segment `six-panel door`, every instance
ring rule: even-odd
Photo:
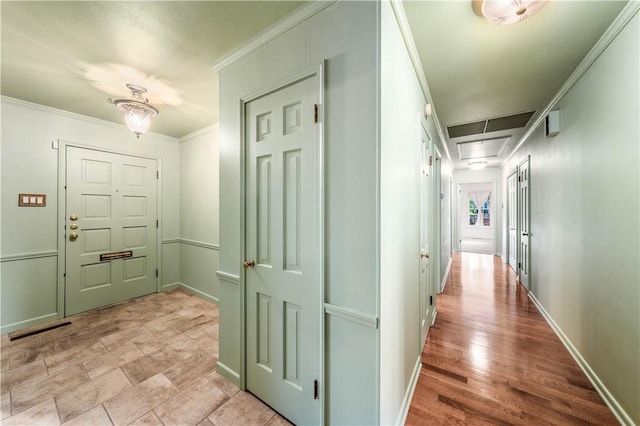
[[[246,287],[246,383],[249,390],[296,424],[318,424],[320,419],[320,404],[314,393],[320,365],[320,268],[321,264],[319,194],[319,147],[314,110],[319,79],[315,76],[247,103],[245,113],[246,184],[245,253],[247,259],[245,275]]]

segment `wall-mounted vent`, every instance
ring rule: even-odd
[[[508,116],[488,119],[480,121],[447,127],[448,134],[450,139],[472,135],[511,129],[521,128],[526,126],[533,115],[534,115],[535,111],[528,111],[530,112],[521,113]]]

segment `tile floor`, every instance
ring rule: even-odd
[[[72,324],[10,342],[10,335],[2,335],[0,345],[1,363],[0,424],[6,425],[287,425],[287,421],[249,393],[243,392],[215,371],[218,353],[218,307],[181,289],[155,294],[67,318]]]

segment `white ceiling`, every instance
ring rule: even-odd
[[[152,120],[151,131],[175,137],[181,137],[218,121],[218,79],[210,66],[303,3],[299,1],[95,1],[79,2],[39,1],[2,1],[1,5],[1,90],[3,95],[122,124],[122,117],[118,110],[107,102],[107,97],[130,97],[125,83],[137,83],[148,88],[149,101],[160,108],[160,115]],[[402,0],[439,118],[446,136],[446,126],[542,109],[592,47],[624,6],[624,1],[580,1],[552,0],[536,15],[517,25],[495,26],[474,14],[470,0],[424,1]],[[487,139],[512,135],[498,157],[489,164],[497,166],[516,144],[524,128],[485,134]],[[455,167],[466,167],[467,160],[459,162],[456,142],[476,141],[479,136],[467,136],[447,141]]]

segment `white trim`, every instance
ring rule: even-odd
[[[628,2],[623,9],[596,43],[556,93],[546,107],[537,114],[535,120],[528,126],[526,131],[515,146],[511,152],[501,164],[500,167],[504,166],[515,154],[534,132],[543,121],[547,115],[567,93],[580,79],[591,66],[637,13],[640,9],[640,1],[634,0]]]
[[[1,96],[2,102],[12,105],[36,111],[49,113],[94,124],[131,132],[125,125],[87,116],[47,106],[5,96]],[[158,139],[162,139],[169,142],[178,143],[179,139],[174,137],[152,132],[146,132],[145,135],[152,135]]]
[[[225,69],[228,66],[249,55],[289,31],[296,26],[311,18],[325,9],[333,5],[337,1],[312,1],[304,4],[261,32],[239,48],[233,51],[211,65],[212,69],[218,73]]]
[[[55,320],[60,319],[57,312],[17,322],[0,327],[0,333],[3,334],[38,325],[44,324]]]
[[[410,379],[409,385],[404,395],[400,410],[393,424],[396,425],[404,425],[406,421],[410,408],[413,397],[418,381],[421,369],[421,356],[418,356]]]
[[[58,250],[50,250],[48,251],[36,252],[26,253],[22,253],[5,255],[0,257],[0,262],[20,261],[36,259],[50,257],[54,257],[58,255]]]
[[[162,245],[169,244],[173,244],[182,242],[180,238],[173,238],[171,239],[163,239],[161,242]]]
[[[217,122],[211,125],[210,125],[186,135],[179,138],[179,143],[187,142],[188,141],[197,137],[219,130],[219,122]]]
[[[236,284],[236,285],[240,284],[240,277],[237,275],[218,270],[216,274],[219,279],[232,284]]]
[[[440,293],[442,293],[444,290],[447,280],[450,270],[452,262],[452,256],[450,256],[448,262],[447,266],[445,270],[445,273],[441,281],[440,289]]]
[[[570,340],[565,334],[549,313],[545,309],[532,292],[528,292],[528,296],[564,345],[604,401],[622,425],[634,426],[635,424],[630,415],[624,409],[607,388]]]
[[[348,308],[338,306],[326,303],[324,305],[324,312],[329,315],[333,315],[370,328],[378,329],[379,323],[379,319],[375,316],[374,316]]]
[[[390,3],[406,46],[409,55],[414,68],[415,73],[427,102],[432,105],[432,118],[439,135],[443,147],[452,170],[454,169],[451,155],[449,151],[442,127],[437,115],[436,108],[433,102],[424,71],[414,39],[402,4],[402,0],[390,0]]]

